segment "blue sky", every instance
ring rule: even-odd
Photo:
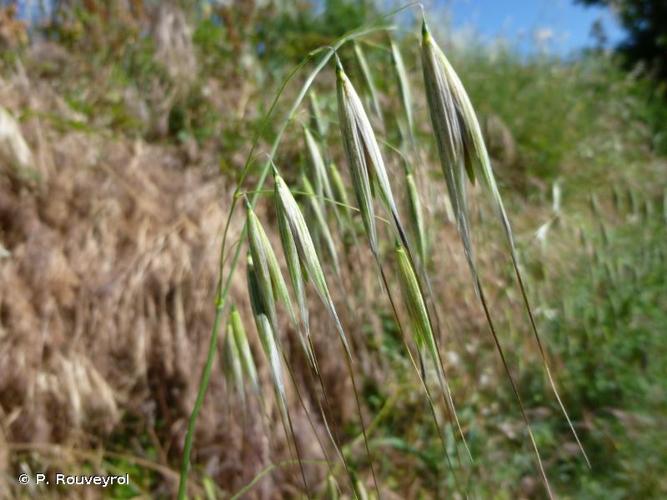
[[[458,30],[474,30],[485,40],[490,41],[500,36],[518,44],[524,51],[536,48],[535,38],[539,38],[549,51],[565,55],[594,43],[590,35],[591,26],[597,19],[601,19],[610,44],[613,45],[623,37],[623,32],[611,13],[607,9],[586,7],[574,4],[573,0],[435,0],[436,7],[445,7],[450,13],[453,27]]]
[[[529,52],[538,48],[540,44],[551,52],[564,55],[593,44],[590,34],[591,26],[596,19],[601,19],[609,40],[609,45],[613,45],[623,37],[623,32],[612,15],[607,9],[586,7],[575,5],[573,0],[423,0],[425,4],[433,6],[437,12],[448,12],[454,29],[463,32],[474,32],[484,41],[490,42],[499,37],[505,38],[518,46],[521,50]],[[40,3],[36,0],[22,0],[19,4],[22,16],[29,17],[29,7],[35,8]],[[391,0],[385,3],[395,6],[405,4],[409,0]],[[323,0],[311,0],[316,5]],[[543,40],[536,44],[536,39]],[[50,6],[50,0],[45,3]]]

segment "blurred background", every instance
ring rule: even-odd
[[[285,77],[309,52],[402,6],[396,1],[301,0],[3,0],[0,4],[0,494],[10,498],[170,498],[175,495],[187,421],[193,407],[214,316],[221,231],[237,180],[257,133],[260,139],[247,190],[307,72],[301,72],[283,92],[273,120],[262,122]],[[667,497],[667,4],[664,0],[436,0],[423,3],[432,31],[461,78],[478,113],[517,240],[528,290],[563,398],[593,464],[587,470],[550,391],[491,208],[482,201],[473,205],[478,256],[498,328],[555,492],[563,498],[663,498]],[[419,10],[414,6],[382,21],[394,23],[414,100],[415,132],[423,160],[415,168],[429,234],[430,271],[439,312],[448,324],[441,343],[459,412],[475,461],[465,468],[471,495],[478,498],[545,498],[527,435],[474,292],[456,231],[445,208],[443,184],[424,96],[419,48]],[[383,498],[455,498],[455,488],[424,398],[403,350],[398,329],[367,254],[337,234],[336,245],[346,257],[337,303],[349,303],[341,318],[358,354],[356,366]],[[222,344],[195,436],[189,490],[195,498],[289,498],[299,496],[301,479],[274,411],[264,419],[256,398],[235,389],[225,366]],[[343,362],[332,326],[313,295],[310,301],[324,377],[331,402],[331,421],[356,474],[372,496],[369,464],[360,444],[358,422]],[[400,137],[400,94],[388,55],[386,34],[376,34],[361,43],[382,112],[372,121],[389,143]],[[336,161],[349,185],[338,129],[333,68],[327,67],[314,82],[322,119],[317,137],[326,157]],[[106,489],[18,485],[17,476],[47,471],[130,475],[130,484]],[[288,126],[275,161],[288,179],[295,179],[308,163],[301,126],[313,119],[312,98]],[[243,268],[232,282],[231,301],[242,311],[265,393],[271,394],[269,372],[252,324]],[[323,433],[323,422],[313,422],[290,389],[298,444],[308,458],[320,458],[314,433]],[[317,404],[285,318],[285,344],[307,404],[316,416]],[[365,104],[373,103],[368,76],[351,49],[343,48],[340,55]],[[270,196],[262,197],[256,209],[277,249],[279,238]],[[306,471],[325,499],[326,469],[314,461]],[[384,148],[393,183],[403,175],[400,158]],[[242,215],[232,222],[232,243],[241,235]],[[455,454],[457,444],[452,434],[447,444]]]

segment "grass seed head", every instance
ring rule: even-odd
[[[296,244],[287,220],[281,210],[277,210],[277,214],[279,230],[283,251],[286,261],[291,283],[296,299],[300,314],[302,324],[307,334],[309,331],[309,314],[307,305],[304,278]]]
[[[430,352],[431,356],[437,356],[437,352],[425,302],[419,287],[418,281],[409,257],[404,247],[399,245],[396,249],[396,254],[398,265],[399,280],[402,294],[407,310],[410,323],[415,337],[415,341],[420,351],[427,347]]]
[[[276,210],[278,218],[284,226],[284,230],[290,233],[300,261],[321,300],[334,320],[339,334],[349,353],[349,344],[337,314],[332,298],[330,294],[322,267],[303,215],[290,190],[280,175],[274,168]]]
[[[275,330],[277,324],[275,298],[270,267],[270,260],[275,260],[275,256],[271,250],[270,245],[267,247],[267,238],[259,220],[252,209],[249,203],[246,204],[247,212],[248,242],[253,265],[254,273],[256,280],[256,292],[262,305],[261,310],[270,320]],[[268,254],[273,254],[272,257]]]
[[[337,65],[337,89],[339,118],[345,153],[351,172],[352,181],[355,193],[372,249],[377,253],[377,232],[375,224],[372,200],[371,177],[375,182],[380,192],[380,197],[395,224],[400,227],[397,208],[383,159],[370,122],[357,93],[338,60]],[[402,230],[397,226],[398,231]]]
[[[286,222],[288,230],[291,234],[301,263],[306,270],[318,293],[323,297],[330,298],[329,292],[319,258],[303,215],[297,203],[285,182],[277,173],[275,176],[276,206],[279,218],[283,218]]]
[[[312,351],[306,341],[305,336],[309,335],[307,310],[302,286],[298,284],[301,280],[298,275],[293,277],[294,272],[290,267],[289,271],[293,286],[297,282],[294,287],[297,297],[301,323],[297,317],[288,289],[275,253],[266,233],[251,207],[248,205],[249,229],[252,224],[252,231],[257,233],[253,240],[259,240],[261,247],[257,253],[264,256],[266,260],[271,284],[271,294],[264,294],[258,278],[259,294],[266,300],[273,298],[284,305],[293,324],[298,332],[300,343],[309,360],[313,363],[314,359]],[[279,328],[275,319],[273,323],[273,330],[277,332]],[[290,257],[286,257],[288,262],[288,269],[290,265]],[[273,310],[275,315],[275,305]]]
[[[251,254],[248,254],[247,259],[246,273],[249,297],[253,314],[256,316],[260,314],[266,314],[264,315],[272,314],[267,309],[266,301],[262,294],[261,287],[260,287],[256,268]]]
[[[350,170],[352,183],[364,226],[372,249],[377,252],[378,246],[377,232],[369,174],[364,153],[364,147],[358,134],[352,103],[359,100],[357,95],[343,70],[342,66],[338,63],[337,70],[337,88],[339,121],[345,152]]]

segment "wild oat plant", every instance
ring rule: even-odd
[[[297,467],[300,480],[292,494],[322,498],[384,496],[383,457],[372,433],[385,414],[364,405],[364,366],[387,364],[386,353],[363,332],[362,323],[371,322],[375,303],[388,304],[402,349],[401,357],[408,365],[420,391],[415,397],[425,400],[439,439],[441,489],[433,495],[463,498],[474,494],[476,459],[470,449],[470,416],[460,416],[444,351],[452,352],[450,325],[432,285],[438,248],[436,230],[449,223],[445,214],[452,213],[476,296],[525,425],[546,496],[554,496],[528,412],[522,401],[498,326],[503,323],[489,301],[486,281],[479,267],[471,206],[489,207],[496,212],[522,303],[549,385],[583,457],[588,460],[559,395],[531,309],[511,226],[495,177],[475,109],[454,67],[436,42],[423,19],[419,47],[410,36],[398,42],[389,26],[379,24],[351,33],[332,45],[313,51],[285,80],[264,121],[279,126],[267,156],[256,154],[263,136],[258,132],[236,186],[222,244],[216,314],[207,360],[186,436],[179,494],[184,499],[197,418],[212,372],[219,334],[223,333],[221,363],[229,385],[230,404],[259,409],[266,427],[280,421],[291,459],[281,467]],[[340,398],[333,398],[331,374],[323,368],[331,365],[331,358],[340,359],[345,369],[335,375],[349,390],[355,431],[342,428]],[[230,286],[245,248],[249,311],[238,296],[232,305]],[[281,159],[278,153],[288,132],[302,137],[301,166],[294,166],[295,154]],[[301,76],[302,84],[283,119],[276,117],[285,89]],[[230,244],[233,215],[241,199],[245,205],[245,219],[238,243]],[[421,53],[422,78],[408,74],[401,50]],[[376,71],[394,71],[395,88],[381,96],[373,77]],[[307,443],[295,421],[295,410],[305,416],[317,444]],[[254,322],[262,352],[251,350],[247,325]],[[441,174],[436,180],[428,168],[433,148],[437,151]],[[421,98],[426,103],[430,125],[421,122],[414,103]],[[378,280],[368,283],[360,279],[369,263]],[[233,497],[248,493],[266,470]],[[335,73],[335,92],[325,77],[327,72]],[[437,200],[449,206],[433,206],[432,191],[438,192]],[[272,177],[274,189],[264,190],[265,181]],[[324,343],[323,337],[338,338],[337,343]],[[280,245],[270,238],[278,229]],[[360,75],[359,86],[351,75]]]

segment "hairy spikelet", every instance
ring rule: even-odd
[[[372,251],[377,254],[378,249],[377,233],[372,198],[371,177],[379,191],[381,200],[389,213],[393,224],[399,236],[404,240],[404,231],[400,221],[397,208],[383,159],[371,125],[357,93],[337,59],[337,88],[339,120],[346,158],[351,172],[352,183]]]
[[[290,229],[288,223],[281,213],[278,213],[278,223],[281,241],[291,283],[297,302],[302,323],[307,334],[309,333],[309,314],[307,306],[304,279],[296,245]]]
[[[260,248],[253,251],[251,247],[251,253],[263,256],[266,260],[271,286],[271,294],[264,293],[260,287],[260,296],[270,296],[284,305],[291,320],[298,332],[300,343],[312,366],[315,360],[307,338],[308,334],[308,319],[307,312],[304,317],[305,303],[305,298],[298,295],[304,290],[294,287],[298,298],[301,321],[300,323],[291,300],[287,286],[271,243],[259,220],[250,206],[248,204],[248,227],[249,241],[259,242]],[[273,322],[273,331],[278,331],[277,323]],[[294,286],[293,273],[290,269],[290,277]]]
[[[461,168],[463,164],[463,146],[459,120],[452,93],[449,86],[444,66],[444,55],[432,39],[424,22],[422,37],[422,47],[421,54],[425,88],[429,111],[435,134],[436,142],[455,215],[459,217],[463,208],[460,204],[462,193],[463,184]]]
[[[367,455],[371,461],[371,454],[360,402],[359,394],[352,364],[352,355],[350,345],[338,315],[327,285],[325,277],[311,237],[302,214],[287,185],[274,167],[275,195],[277,218],[284,219],[284,223],[291,234],[302,266],[306,269],[307,274],[321,300],[335,324],[345,355],[346,366],[351,381]],[[371,462],[371,471],[378,496],[379,490],[373,466]]]
[[[279,174],[274,169],[276,213],[279,219],[291,236],[301,264],[304,268],[318,295],[336,324],[337,330],[346,349],[349,353],[349,344],[337,314],[331,295],[329,291],[321,264],[304,218],[291,192]]]
[[[482,289],[473,254],[465,196],[464,171],[472,182],[479,177],[490,195],[500,218],[509,247],[513,266],[524,304],[549,382],[556,398],[584,457],[589,462],[556,388],[536,326],[519,267],[513,234],[493,172],[478,120],[469,98],[458,76],[445,56],[433,39],[424,20],[422,30],[422,59],[426,91],[431,119],[436,136],[440,158],[469,266],[495,342],[522,411],[547,491],[551,497],[549,484],[542,464],[540,455],[519,395],[500,346]]]
[[[249,253],[247,257],[246,274],[248,287],[248,291],[251,307],[254,315],[267,314],[266,304],[267,300],[262,295],[262,290],[258,278],[256,267],[252,255]]]
[[[406,306],[412,332],[422,361],[427,354],[435,370],[439,384],[452,418],[467,452],[470,457],[470,452],[456,410],[450,387],[446,376],[444,366],[441,360],[437,344],[424,297],[420,289],[418,280],[411,260],[404,246],[398,245],[396,251],[399,279],[403,299]]]
[[[240,354],[244,374],[247,378],[255,391],[259,394],[259,382],[256,368],[248,340],[246,331],[240,314],[236,307],[232,305],[230,316],[230,320],[231,332],[233,335]]]
[[[414,339],[421,352],[426,349],[436,362],[438,354],[425,303],[419,288],[418,282],[408,255],[404,247],[398,245],[396,252],[401,290],[406,307]]]
[[[262,314],[267,316],[274,327],[277,325],[277,320],[275,298],[269,268],[269,258],[266,252],[266,248],[262,234],[263,231],[257,218],[249,205],[248,206],[247,214],[248,240],[250,254],[252,258],[252,262],[249,261],[249,269],[252,268],[253,272],[252,280],[254,280],[251,290],[251,301],[254,300],[255,315]]]
[[[351,98],[359,100],[340,65],[337,72],[338,76],[338,105],[339,121],[344,147],[350,170],[352,183],[358,205],[371,248],[374,252],[378,252],[378,239],[369,174],[364,155],[364,147],[358,134],[356,121],[349,103]]]

